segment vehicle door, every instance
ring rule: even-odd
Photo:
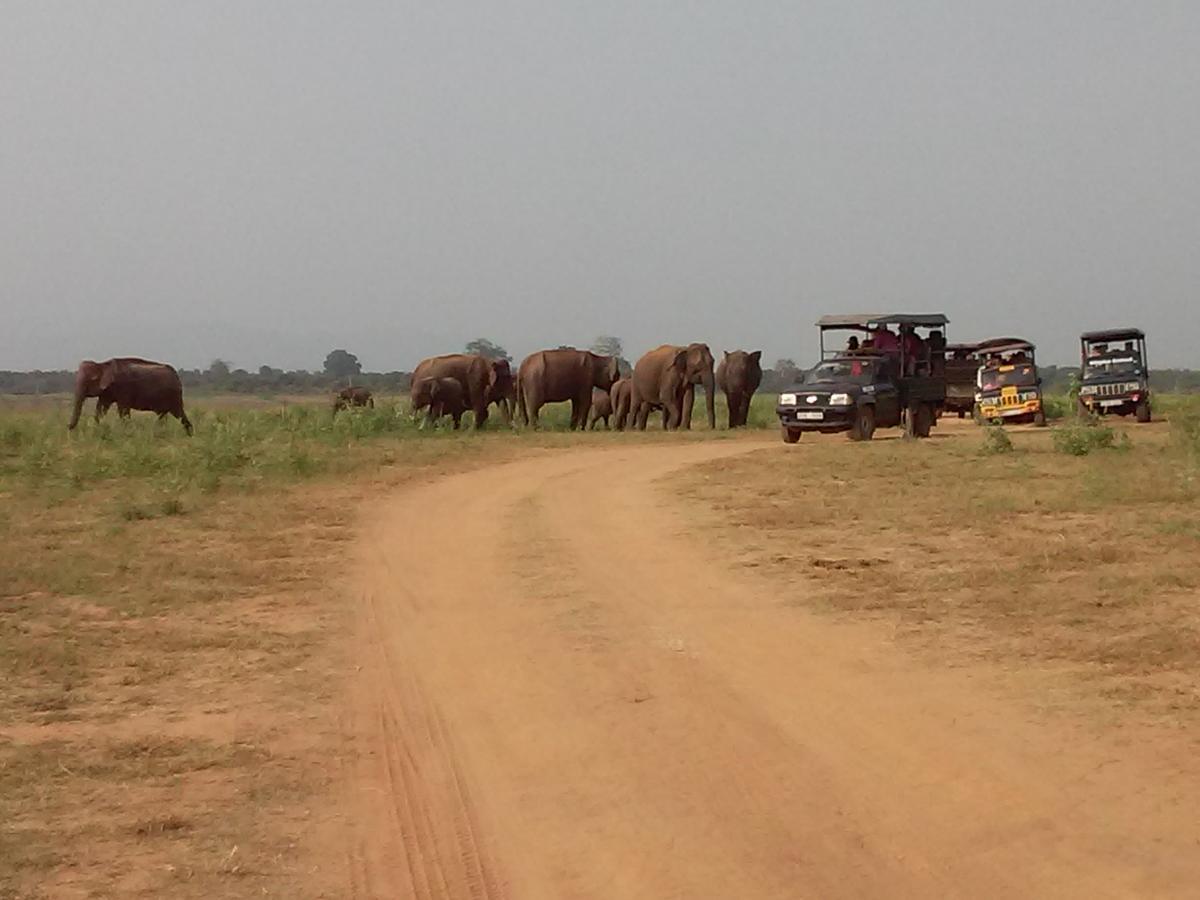
[[[895,359],[888,358],[883,360],[876,366],[873,388],[876,407],[876,424],[880,427],[889,427],[899,424],[901,406],[898,385],[898,368]]]

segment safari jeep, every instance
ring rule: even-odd
[[[978,343],[956,343],[947,346],[945,352],[945,369],[946,389],[945,412],[956,413],[960,419],[976,412],[976,398],[979,363]]]
[[[908,437],[927,438],[946,402],[943,329],[948,321],[944,315],[864,314],[824,317],[816,323],[821,335],[821,362],[803,375],[802,380],[779,395],[777,407],[783,441],[795,444],[806,431],[826,433],[846,432],[852,441],[871,440],[877,428],[904,426]],[[862,339],[854,335],[843,350],[826,350],[826,331],[847,330],[863,333]],[[931,331],[926,338],[919,338],[917,328]],[[900,334],[890,330],[898,326]]]
[[[1140,329],[1127,328],[1083,333],[1081,337],[1081,365],[1079,403],[1082,412],[1101,415],[1116,414],[1123,416],[1133,413],[1139,423],[1151,421],[1151,397],[1144,334]]]
[[[977,352],[981,363],[978,369],[977,415],[980,422],[1007,423],[1032,423],[1038,426],[1046,426],[1046,420],[1041,383],[1035,360],[1035,346],[1026,340],[1015,338],[994,338],[977,344]]]

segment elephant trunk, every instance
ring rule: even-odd
[[[74,430],[76,427],[80,418],[84,401],[90,395],[86,378],[82,373],[77,377],[74,393],[73,409],[71,418],[68,426],[69,430]]]
[[[710,430],[715,430],[716,426],[715,411],[715,381],[713,373],[710,369],[703,375],[706,398],[706,407],[708,426]]]
[[[85,398],[79,391],[76,391],[71,419],[68,426],[69,430],[75,430],[81,415],[83,403]]]

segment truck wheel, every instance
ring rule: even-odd
[[[851,441],[868,441],[872,439],[875,429],[875,413],[874,406],[860,406],[856,411],[853,423],[848,435]]]
[[[925,438],[929,437],[933,422],[932,410],[929,404],[920,403],[908,409],[906,420],[905,435],[909,438]]]
[[[965,418],[966,413],[964,412],[966,411],[959,410],[957,414],[957,416],[960,420]]]
[[[798,442],[802,435],[802,431],[799,429],[792,429],[785,426],[781,426],[781,435],[784,442],[788,444],[794,444]]]
[[[1137,404],[1135,412],[1138,423],[1149,423],[1151,420],[1151,408],[1148,401],[1143,400]]]
[[[1076,409],[1077,415],[1081,418],[1085,419],[1091,417],[1091,411],[1087,404],[1080,398],[1077,400]]]
[[[1044,427],[1048,424],[1044,410],[1040,410],[1034,414],[1033,423],[1036,427]]]
[[[974,403],[972,410],[972,418],[976,424],[981,425],[985,424],[983,418],[980,406],[978,403]]]

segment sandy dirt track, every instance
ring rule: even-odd
[[[345,714],[351,893],[355,897],[508,898],[1098,897],[1195,896],[1200,880],[1200,832],[1195,779],[1145,742],[1090,741],[1065,723],[1037,719],[963,670],[939,671],[905,657],[877,627],[841,624],[784,604],[766,578],[715,563],[704,532],[684,523],[665,476],[692,463],[783,445],[751,439],[542,452],[516,463],[446,477],[383,500],[364,529],[359,640],[353,702]]]

